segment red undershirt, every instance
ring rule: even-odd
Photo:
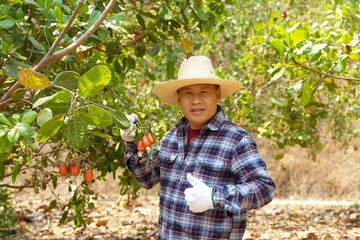
[[[192,129],[190,126],[189,128],[189,134],[187,146],[187,150],[189,147],[189,145],[192,138],[198,134],[200,134],[198,133],[202,130],[200,129]]]

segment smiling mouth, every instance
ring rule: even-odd
[[[196,113],[200,113],[204,111],[204,109],[192,109],[191,112]]]

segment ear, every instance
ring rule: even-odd
[[[216,91],[217,96],[217,100],[220,101],[221,99],[221,88],[219,85],[219,87]]]

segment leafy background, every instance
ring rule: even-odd
[[[342,153],[356,154],[358,146],[359,86],[360,51],[359,47],[360,17],[359,1],[351,0],[294,1],[270,0],[243,1],[239,0],[152,1],[38,0],[1,0],[0,5],[0,110],[0,182],[4,219],[0,226],[7,229],[14,225],[14,216],[9,199],[9,189],[31,188],[36,193],[55,190],[59,179],[58,168],[60,164],[81,164],[81,174],[91,168],[96,173],[94,182],[109,181],[109,176],[120,186],[119,194],[136,197],[140,186],[125,168],[123,160],[124,146],[118,130],[129,126],[124,114],[137,113],[140,118],[138,139],[147,131],[151,131],[157,140],[154,148],[158,147],[159,141],[182,115],[178,106],[165,105],[150,92],[155,82],[176,78],[182,58],[202,54],[210,57],[219,76],[243,82],[243,87],[239,92],[220,102],[229,118],[253,134],[257,139],[263,156],[269,163],[269,168],[278,184],[278,198],[288,196],[359,199],[356,181],[359,159]],[[65,180],[69,185],[76,184],[76,190],[69,188],[74,194],[72,199],[65,203],[58,201],[55,194],[50,204],[51,209],[60,206],[63,213],[60,222],[73,221],[76,226],[87,225],[87,210],[95,208],[90,199],[97,199],[98,195],[91,184],[84,182],[82,176],[74,177],[66,176]],[[343,169],[342,175],[336,175]]]

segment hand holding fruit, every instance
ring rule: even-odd
[[[142,139],[138,142],[137,147],[138,152],[139,150],[139,157],[143,156],[141,152],[147,150],[145,151],[149,151],[152,144],[155,143],[155,140],[151,133],[147,133],[149,134],[144,135]]]
[[[139,120],[138,116],[134,113],[133,113],[130,115],[125,114],[127,118],[130,123],[130,127],[128,129],[124,130],[120,129],[120,135],[123,140],[128,142],[132,142],[135,141],[136,130],[134,126],[136,121],[140,121]]]

